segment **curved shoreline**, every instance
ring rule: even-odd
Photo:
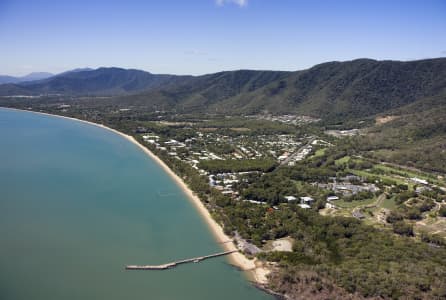
[[[228,243],[228,241],[232,239],[224,233],[223,229],[213,218],[208,210],[199,198],[193,192],[182,179],[169,168],[166,163],[147,148],[138,142],[134,137],[104,125],[80,119],[64,116],[29,110],[25,110],[6,107],[0,107],[2,109],[39,114],[52,117],[56,117],[79,122],[104,129],[112,132],[122,137],[136,146],[159,165],[174,181],[178,185],[200,214],[204,219],[210,230],[214,236],[217,242],[221,244],[226,251],[231,251],[238,250],[228,256],[230,262],[247,274],[249,279],[260,285],[264,285],[268,282],[266,276],[269,272],[269,270],[260,265],[256,265],[256,259],[251,260],[239,252],[238,249],[233,242]]]

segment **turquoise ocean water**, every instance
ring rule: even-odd
[[[271,297],[251,286],[242,273],[229,266],[225,258],[216,258],[196,264],[188,264],[166,271],[124,271],[125,264],[156,264],[178,259],[210,254],[221,250],[204,222],[191,203],[168,175],[136,146],[110,131],[75,121],[23,112],[0,109],[0,300],[29,299],[147,299],[161,300],[174,299],[273,299]]]

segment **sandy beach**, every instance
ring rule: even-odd
[[[181,178],[172,171],[164,162],[148,149],[137,141],[134,137],[125,134],[112,128],[103,125],[75,118],[27,110],[22,110],[13,108],[9,108],[1,107],[5,109],[35,113],[49,116],[62,118],[80,122],[108,130],[124,138],[135,145],[158,164],[175,182],[182,190],[194,205],[209,227],[217,242],[221,244],[227,251],[238,250],[234,243],[227,241],[232,241],[232,239],[224,233],[223,228],[214,220],[209,212],[201,201],[184,182]],[[267,276],[270,271],[266,268],[256,259],[251,260],[239,252],[228,255],[228,257],[231,263],[245,272],[250,280],[262,285],[267,283]]]

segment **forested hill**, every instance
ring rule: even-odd
[[[224,72],[191,78],[137,95],[133,95],[119,98],[120,103],[139,105],[153,105],[166,109],[174,109],[179,112],[201,111],[211,113],[234,114],[250,114],[266,112],[273,113],[294,113],[311,115],[317,117],[328,117],[341,119],[370,116],[404,106],[431,97],[446,96],[446,58],[405,62],[362,59],[345,62],[331,62],[318,65],[307,70],[292,72],[240,71]]]
[[[339,119],[371,116],[418,102],[434,98],[442,100],[446,98],[446,58],[404,62],[394,61],[379,61],[368,59],[361,59],[344,62],[332,62],[320,64],[306,70],[293,72],[245,70],[222,72],[200,76],[155,75],[144,71],[113,68],[102,68],[95,70],[69,73],[33,83],[12,85],[0,85],[0,95],[53,93],[83,95],[115,95],[110,101],[120,105],[133,105],[159,108],[165,110],[174,109],[178,112],[201,112],[231,114],[249,114],[265,112],[276,113],[294,113]]]
[[[307,70],[293,73],[285,79],[277,81],[265,87],[247,94],[241,94],[231,99],[219,103],[221,109],[228,108],[251,112],[266,110],[273,112],[282,113],[291,111],[320,117],[329,116],[336,116],[343,118],[350,116],[364,117],[403,106],[421,99],[441,95],[446,96],[446,59],[437,59],[406,62],[384,61],[377,61],[366,59],[361,59],[348,62],[332,62],[319,65]]]
[[[94,70],[83,70],[83,69],[66,72],[46,79],[15,84],[10,84],[0,85],[0,95],[29,95],[52,94],[75,95],[117,95],[134,93],[149,89],[157,88],[168,82],[173,82],[180,78],[184,79],[189,76],[162,75],[154,74],[139,70],[115,68],[99,68]]]

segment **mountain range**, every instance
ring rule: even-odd
[[[0,84],[15,83],[19,83],[23,82],[39,80],[48,78],[52,76],[54,76],[54,74],[46,72],[34,72],[27,75],[19,77],[10,76],[6,75],[0,75]]]
[[[0,96],[23,95],[59,94],[74,96],[111,96],[110,101],[122,105],[132,105],[152,107],[188,112],[200,112],[230,114],[237,113],[249,114],[266,112],[273,113],[296,113],[314,116],[345,119],[347,117],[365,117],[400,108],[418,102],[429,101],[435,104],[446,104],[446,58],[438,58],[406,62],[396,61],[378,61],[370,59],[360,59],[343,62],[331,62],[320,64],[308,69],[294,72],[242,70],[221,72],[199,76],[184,76],[161,74],[154,74],[140,70],[115,68],[81,69],[34,81],[4,84],[0,85]]]

